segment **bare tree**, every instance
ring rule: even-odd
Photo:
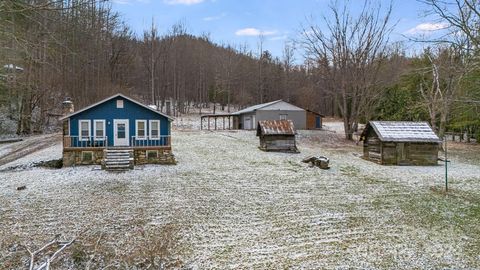
[[[321,83],[326,85],[337,103],[343,118],[346,138],[351,140],[354,133],[357,129],[360,118],[365,111],[371,108],[373,103],[377,101],[380,95],[376,86],[379,80],[378,73],[383,61],[383,56],[386,50],[390,33],[392,29],[389,24],[392,7],[391,3],[384,12],[379,2],[376,6],[370,0],[364,0],[363,8],[357,16],[351,16],[346,2],[342,7],[331,4],[330,9],[332,19],[323,18],[326,28],[310,22],[308,26],[302,29],[302,37],[300,41],[307,53],[317,67]]]
[[[430,13],[438,15],[442,20],[446,22],[449,30],[448,33],[441,38],[434,41],[445,43],[453,43],[458,46],[459,45],[466,46],[462,49],[478,49],[480,45],[480,2],[477,0],[418,0],[418,1],[426,4],[431,7]],[[452,38],[460,35],[464,35],[468,39],[469,43],[458,43]]]
[[[431,72],[431,77],[426,76],[422,76],[422,80],[419,86],[419,90],[423,99],[423,102],[427,108],[430,118],[430,122],[433,128],[438,131],[440,137],[443,137],[450,112],[451,107],[459,92],[463,78],[468,73],[468,69],[465,65],[463,50],[453,46],[445,46],[437,48],[437,51],[427,50],[425,56],[428,60],[430,67],[425,69],[425,72]],[[431,81],[426,81],[426,78],[430,78]],[[439,125],[437,126],[438,121]]]

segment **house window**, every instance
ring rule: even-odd
[[[280,120],[287,120],[287,114],[280,114]]]
[[[160,120],[150,120],[149,127],[150,125],[150,139],[159,139],[160,137]]]
[[[158,151],[156,150],[147,150],[146,153],[147,159],[157,159],[158,157]]]
[[[79,140],[82,141],[87,141],[90,139],[91,133],[90,124],[90,120],[79,120]]]
[[[94,120],[94,128],[95,140],[103,140],[105,137],[105,120]]]
[[[147,122],[146,120],[136,120],[136,139],[144,139],[146,138],[146,134]]]
[[[93,160],[93,152],[91,151],[82,151],[81,154],[82,158],[82,162],[92,162]]]
[[[122,100],[117,100],[116,103],[116,107],[119,108],[124,108],[124,101]]]

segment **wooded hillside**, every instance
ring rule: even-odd
[[[305,23],[298,39],[287,42],[282,57],[275,57],[262,47],[262,37],[257,50],[232,44],[214,44],[208,35],[192,36],[181,22],[160,33],[154,24],[143,33],[133,33],[107,1],[89,0],[5,0],[0,2],[0,84],[0,103],[2,118],[0,133],[28,134],[43,131],[61,112],[61,101],[70,96],[78,108],[118,92],[125,93],[165,111],[165,101],[170,101],[173,116],[186,113],[191,106],[201,107],[211,102],[222,105],[226,111],[245,106],[280,99],[328,115],[343,117],[347,139],[356,131],[359,123],[372,119],[393,120],[428,120],[442,136],[445,130],[466,133],[468,137],[479,136],[480,91],[478,62],[478,41],[479,5],[476,0],[425,1],[450,27],[444,40],[430,40],[424,52],[417,55],[407,54],[403,44],[388,39],[395,25],[389,20],[392,7],[382,7],[379,1],[365,1],[365,9],[358,15],[351,15],[347,7],[337,3],[327,10],[336,19],[326,22],[327,27],[320,27],[320,22],[310,21]],[[294,59],[294,50],[300,50],[306,58]],[[7,120],[15,124],[15,131],[6,124]]]

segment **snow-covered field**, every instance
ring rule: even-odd
[[[229,131],[215,132],[177,129],[173,133],[173,148],[178,162],[176,166],[137,166],[135,170],[119,174],[106,172],[95,166],[56,169],[34,168],[0,171],[0,269],[27,261],[26,252],[17,245],[22,244],[39,247],[58,233],[69,239],[80,234],[78,243],[89,256],[98,248],[86,243],[92,239],[114,256],[120,257],[132,254],[133,246],[145,244],[136,237],[137,230],[157,231],[168,223],[178,227],[178,245],[172,254],[189,268],[243,269],[298,268],[314,269],[327,268],[456,268],[480,268],[480,165],[477,159],[470,159],[464,154],[456,156],[453,149],[449,172],[451,192],[446,196],[442,191],[444,172],[443,166],[423,167],[382,166],[360,159],[361,147],[343,141],[340,134],[333,132],[339,124],[332,124],[330,131],[301,131],[298,137],[300,154],[269,153],[258,150],[258,139],[253,131]],[[5,165],[1,169],[42,160],[56,159],[62,155],[60,143]],[[307,155],[327,155],[330,159],[331,170],[312,168],[300,161]],[[81,252],[73,247],[67,253],[71,267],[83,268]],[[184,119],[183,126],[193,126],[195,120]],[[26,190],[16,191],[20,185],[26,185]],[[478,147],[468,151],[479,151]]]

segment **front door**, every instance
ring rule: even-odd
[[[115,119],[113,120],[114,126],[114,146],[129,146],[129,123],[128,119]]]

